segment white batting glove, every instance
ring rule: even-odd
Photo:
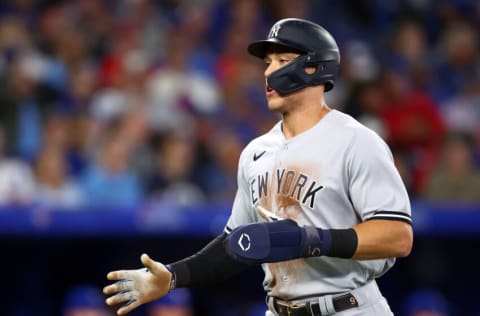
[[[279,220],[283,220],[283,218],[282,218],[270,211],[263,207],[259,205],[255,207],[260,216],[266,220],[267,222],[271,222]]]
[[[145,268],[130,270],[119,270],[108,273],[107,278],[116,282],[107,286],[103,290],[104,294],[111,296],[105,300],[108,305],[112,305],[123,304],[116,313],[123,316],[141,305],[160,298],[166,295],[170,290],[170,286],[172,275],[164,265],[151,259],[146,253],[141,256],[141,261]]]

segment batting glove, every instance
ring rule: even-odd
[[[170,291],[172,279],[172,273],[162,264],[151,259],[146,253],[141,256],[141,261],[145,268],[130,270],[119,270],[108,273],[107,279],[117,282],[107,286],[103,289],[104,294],[111,296],[106,299],[107,305],[114,305],[121,304],[121,306],[117,311],[117,315],[124,315],[141,305],[163,297]]]

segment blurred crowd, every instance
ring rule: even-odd
[[[104,302],[104,296],[98,288],[90,284],[78,284],[68,289],[63,298],[62,316],[114,316],[113,311],[106,306]],[[429,288],[423,288],[412,292],[406,297],[402,303],[402,310],[397,314],[403,316],[444,316],[453,315],[451,308],[450,303],[440,291]],[[200,315],[196,313],[193,293],[189,289],[181,288],[173,291],[164,297],[147,304],[133,314],[140,316],[191,316]],[[232,309],[231,306],[222,311],[221,307],[223,306],[221,302],[217,302],[218,306],[215,315],[258,316],[264,316],[266,308],[265,302],[250,303],[242,302],[247,307]],[[240,313],[238,309],[242,310]]]
[[[104,296],[98,287],[91,284],[78,284],[68,289],[63,298],[61,316],[111,316],[115,315],[111,309],[107,307],[104,301]],[[137,315],[150,316],[194,316],[194,305],[192,293],[187,289],[178,289],[162,298],[147,304],[142,309],[142,313],[137,313]]]
[[[237,161],[242,148],[254,137],[269,130],[280,117],[268,112],[265,104],[262,63],[245,53],[248,42],[265,37],[273,21],[285,17],[301,17],[314,20],[329,30],[336,38],[341,50],[341,71],[335,89],[327,94],[327,105],[350,114],[382,136],[391,147],[398,168],[412,198],[463,203],[480,202],[480,2],[472,0],[313,1],[201,0],[126,0],[122,1],[74,0],[5,0],[0,3],[0,205],[37,205],[58,210],[97,209],[131,210],[145,203],[174,203],[185,206],[207,203],[231,204],[235,193]]]

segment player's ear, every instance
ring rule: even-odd
[[[304,69],[306,74],[310,75],[314,74],[317,70],[317,67],[315,66],[308,66],[310,67],[305,67],[305,69]]]

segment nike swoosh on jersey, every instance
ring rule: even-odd
[[[254,152],[253,161],[256,161],[263,156],[266,152],[267,151],[265,151],[261,152],[261,153],[257,155],[257,153],[255,153]]]

